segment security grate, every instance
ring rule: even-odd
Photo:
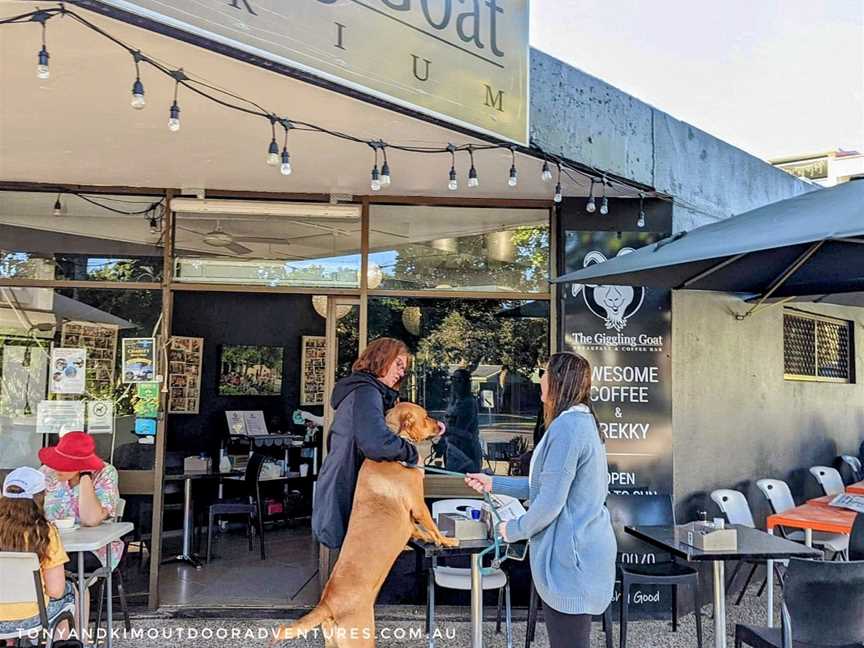
[[[787,312],[784,316],[784,374],[786,379],[843,382],[853,382],[852,354],[852,331],[850,322]]]

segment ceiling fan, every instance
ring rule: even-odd
[[[178,229],[195,234],[201,237],[203,242],[207,245],[218,248],[224,248],[238,255],[245,255],[253,251],[241,243],[260,243],[274,245],[290,245],[283,238],[251,236],[236,236],[222,229],[221,224],[218,220],[215,229],[209,231],[203,232],[178,225]]]

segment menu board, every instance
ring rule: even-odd
[[[168,352],[168,382],[169,387],[168,412],[174,414],[198,414],[200,406],[200,383],[204,338],[172,336]]]
[[[86,370],[86,382],[88,390],[93,390],[102,387],[109,387],[114,383],[115,374],[118,328],[117,326],[78,321],[65,322],[62,328],[61,346],[65,348],[86,348],[87,365]]]
[[[302,342],[301,367],[302,365],[300,406],[319,405],[324,404],[324,390],[326,371],[326,336],[302,336]]]

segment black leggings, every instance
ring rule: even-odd
[[[591,614],[567,614],[556,611],[544,603],[543,608],[543,613],[549,641],[550,648],[590,648],[590,639],[592,618]]]

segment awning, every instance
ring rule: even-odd
[[[828,189],[819,190],[765,206],[725,220],[680,233],[631,253],[566,274],[556,279],[556,283],[594,283],[733,292],[765,297],[819,296],[864,291],[864,181],[853,181]]]

